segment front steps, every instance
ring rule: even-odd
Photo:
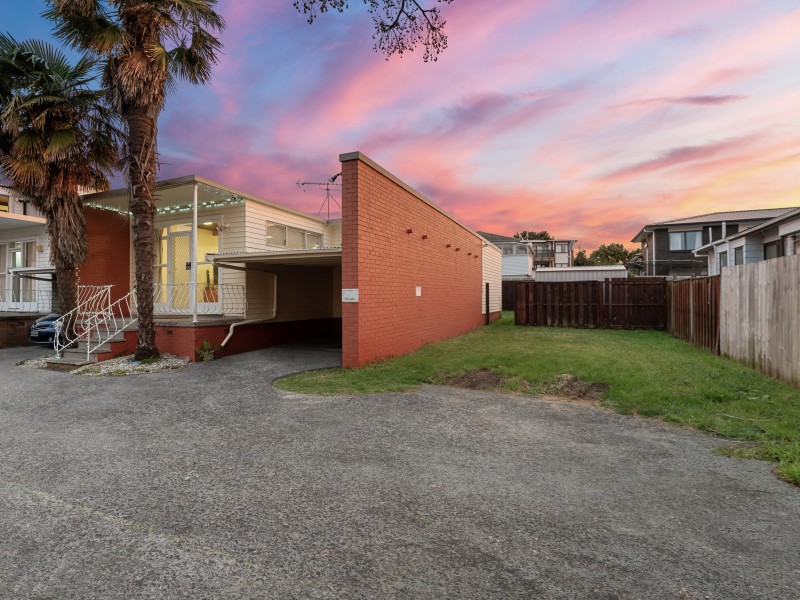
[[[47,360],[48,368],[59,370],[72,370],[85,365],[92,364],[113,358],[133,353],[136,346],[137,329],[135,325],[131,325],[126,329],[121,331],[99,346],[93,348],[87,359],[87,340],[83,339],[78,341],[76,347],[63,349],[61,358],[54,357]],[[97,336],[92,336],[91,341],[93,346],[101,339]]]

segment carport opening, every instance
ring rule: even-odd
[[[245,320],[234,327],[235,332],[228,338],[222,355],[282,344],[303,342],[309,347],[342,349],[341,250],[337,248],[306,251],[273,251],[234,255],[217,255],[211,260],[223,270],[226,280],[237,278],[243,283],[246,290],[247,311]]]

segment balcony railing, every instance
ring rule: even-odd
[[[156,284],[154,295],[154,311],[156,315],[193,315],[195,311],[197,315],[245,316],[247,309],[247,302],[244,285],[218,284],[214,285],[200,284],[193,288],[192,284]]]
[[[0,290],[0,312],[12,311],[18,312],[48,313],[58,310],[58,299],[54,297],[51,290],[22,290],[18,291],[8,290]]]

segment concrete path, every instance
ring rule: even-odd
[[[683,429],[576,405],[547,402],[535,398],[426,386],[414,393],[354,397],[314,398],[275,391],[269,381],[284,373],[336,364],[339,354],[330,348],[294,346],[265,350],[193,366],[177,372],[118,378],[89,378],[13,366],[17,360],[43,352],[35,349],[0,350],[0,598],[119,599],[144,598],[560,598],[797,599],[800,595],[800,490],[775,479],[768,463],[728,459],[711,453],[720,441]]]

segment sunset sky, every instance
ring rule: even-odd
[[[250,193],[316,213],[325,195],[318,190],[299,191],[295,181],[325,179],[339,171],[338,154],[355,150],[363,152],[473,228],[508,235],[523,229],[545,229],[591,250],[601,243],[630,240],[645,223],[707,212],[800,205],[800,4],[795,0],[533,0],[458,0],[442,6],[449,46],[437,63],[423,63],[421,51],[388,60],[372,51],[372,23],[358,0],[350,0],[351,11],[325,15],[309,26],[288,0],[221,0],[218,9],[229,24],[222,37],[225,48],[211,86],[182,86],[172,95],[160,122],[161,178],[197,173]],[[4,29],[19,39],[50,38],[50,25],[40,17],[44,1],[0,0]]]

